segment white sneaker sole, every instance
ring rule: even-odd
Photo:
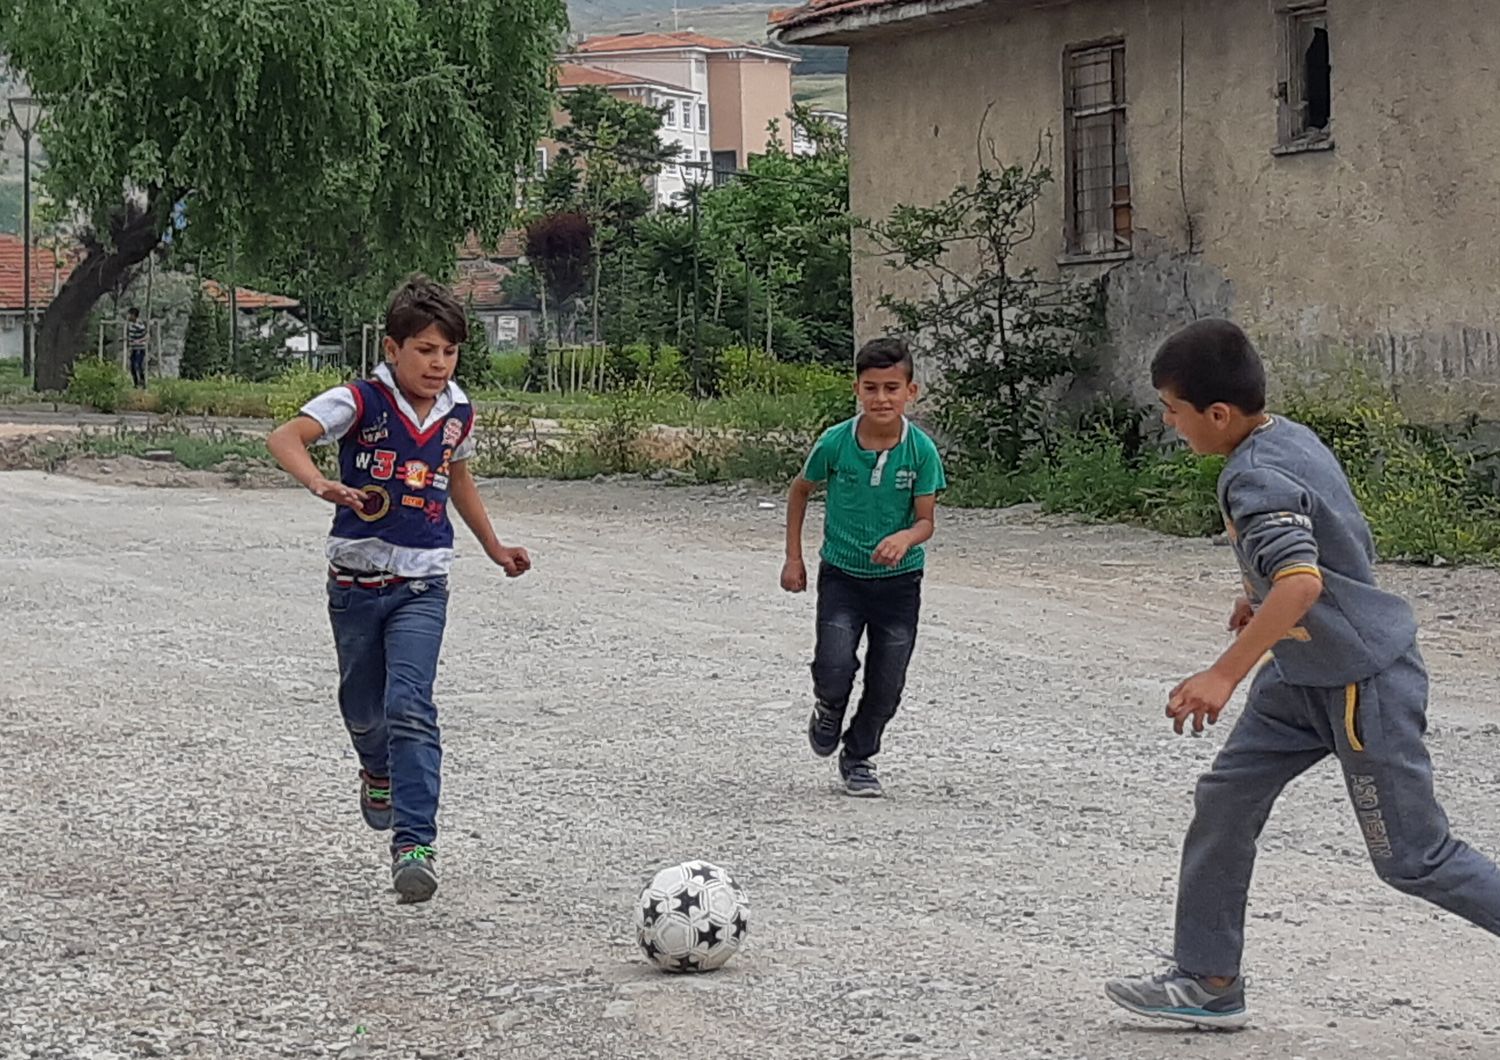
[[[1175,1010],[1144,1008],[1115,995],[1106,989],[1106,996],[1124,1009],[1142,1017],[1195,1026],[1206,1030],[1225,1031],[1235,1031],[1243,1029],[1249,1022],[1248,1008],[1237,1012],[1221,1015]]]

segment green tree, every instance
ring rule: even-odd
[[[468,337],[461,347],[455,371],[455,379],[464,390],[470,392],[494,387],[498,383],[487,332],[483,321],[474,314],[471,305],[468,312]]]
[[[563,0],[158,0],[150,3],[0,0],[0,47],[48,111],[40,135],[50,162],[42,179],[48,195],[89,218],[84,258],[44,315],[38,335],[38,387],[60,387],[80,349],[89,309],[158,244],[179,205],[201,246],[234,246],[247,276],[288,247],[319,247],[327,260],[364,263],[373,286],[389,287],[404,270],[446,274],[458,242],[471,230],[496,238],[514,203],[514,181],[550,111],[553,56],[567,25]]]
[[[702,252],[713,261],[713,322],[726,319],[725,298],[738,305],[739,329],[764,349],[794,359],[823,359],[846,363],[852,354],[851,219],[848,208],[848,153],[842,132],[800,104],[790,119],[817,148],[812,155],[791,155],[781,146],[772,122],[765,153],[752,157],[744,173],[705,195]]]
[[[228,325],[223,309],[200,291],[194,299],[190,310],[179,371],[181,377],[187,379],[205,379],[228,371],[227,329]]]
[[[973,182],[964,182],[932,206],[899,205],[885,221],[865,226],[888,267],[921,277],[921,297],[882,296],[881,302],[940,371],[933,389],[943,427],[951,434],[963,458],[976,465],[1016,469],[1030,446],[1042,437],[1046,406],[1053,386],[1076,372],[1100,330],[1098,286],[1044,278],[1036,269],[1017,262],[1020,249],[1035,237],[1036,207],[1052,177],[1037,159],[1029,165],[1000,165],[991,153]]]
[[[568,119],[553,132],[561,146],[556,164],[544,185],[551,209],[574,209],[588,219],[591,231],[591,272],[588,289],[592,342],[602,338],[601,317],[607,310],[613,315],[622,311],[621,297],[630,280],[633,227],[654,205],[647,183],[677,158],[681,146],[660,141],[663,109],[618,99],[599,88],[588,87],[567,93],[562,100]],[[602,386],[605,360],[598,357],[595,384]]]

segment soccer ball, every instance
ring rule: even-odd
[[[642,890],[636,911],[637,940],[648,958],[662,970],[678,973],[708,971],[721,967],[741,948],[748,932],[749,902],[746,893],[726,870],[707,862],[694,860],[660,870]]]

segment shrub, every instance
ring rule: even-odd
[[[1354,493],[1370,523],[1378,550],[1383,557],[1428,563],[1467,560],[1500,561],[1500,503],[1482,465],[1483,453],[1459,446],[1442,432],[1412,424],[1393,398],[1368,379],[1354,376],[1347,382],[1345,391],[1330,398],[1295,394],[1284,405],[1287,415],[1313,429],[1338,456],[1348,475]]]
[[[191,383],[181,379],[163,379],[156,382],[151,388],[151,396],[157,412],[174,416],[187,414],[198,410],[199,396]]]
[[[105,413],[117,412],[124,402],[129,388],[129,381],[123,369],[116,362],[95,358],[81,359],[74,364],[66,394],[69,400]]]
[[[276,381],[268,403],[273,419],[280,424],[298,415],[302,406],[322,392],[337,386],[344,381],[341,374],[331,369],[313,370],[299,366],[283,375]]]

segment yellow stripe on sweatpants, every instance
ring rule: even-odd
[[[1357,735],[1356,721],[1358,706],[1358,688],[1357,684],[1352,683],[1346,686],[1345,695],[1346,702],[1345,709],[1345,726],[1346,736],[1352,750],[1357,753],[1363,751],[1364,747]]]

